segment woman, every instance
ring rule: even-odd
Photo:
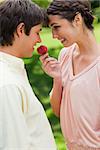
[[[97,43],[93,33],[93,22],[94,18],[92,15],[90,5],[88,0],[53,0],[53,1],[48,8],[47,11],[49,18],[49,24],[52,29],[53,38],[60,40],[64,47],[60,52],[58,62],[55,58],[50,57],[46,54],[40,57],[43,67],[44,71],[53,78],[53,87],[50,99],[53,110],[56,115],[60,117],[61,126],[63,134],[69,150],[100,150],[100,47]]]

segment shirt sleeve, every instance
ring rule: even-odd
[[[0,149],[5,150],[5,149],[10,150],[19,150],[20,148],[25,149],[28,145],[27,141],[28,135],[28,130],[27,125],[25,121],[25,117],[23,112],[22,109],[22,103],[21,92],[17,86],[13,85],[6,85],[8,86],[0,87]]]

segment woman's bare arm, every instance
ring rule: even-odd
[[[53,88],[50,98],[50,102],[53,110],[56,116],[59,116],[60,114],[60,107],[62,92],[62,85],[61,74],[61,70],[60,63],[55,58],[49,57],[47,53],[45,54],[40,57],[40,61],[42,62],[42,67],[45,72],[50,76],[53,78]]]

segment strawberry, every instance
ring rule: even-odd
[[[37,48],[38,53],[41,55],[45,54],[46,52],[47,54],[48,48],[46,46],[42,45],[41,46]]]

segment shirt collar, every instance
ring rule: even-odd
[[[8,65],[12,67],[18,69],[16,68],[20,69],[24,69],[24,61],[20,58],[14,56],[3,52],[0,52],[0,61],[7,63]]]

